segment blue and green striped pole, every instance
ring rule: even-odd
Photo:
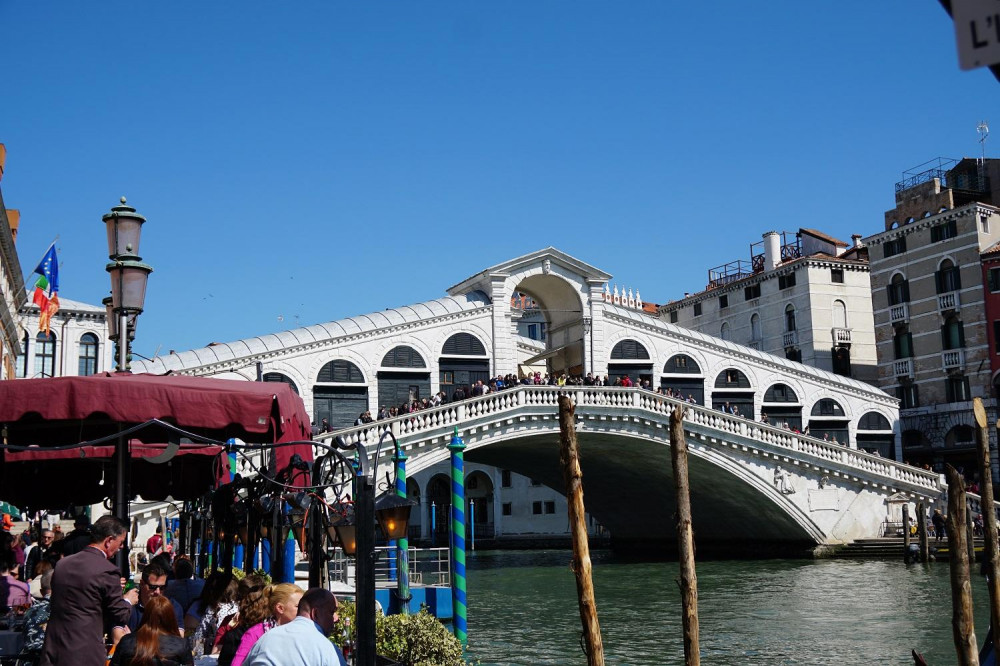
[[[396,541],[397,581],[397,590],[400,612],[404,614],[409,614],[410,591],[408,577],[408,537],[404,536]],[[406,488],[406,464],[407,456],[401,448],[397,447],[394,458],[396,469],[396,479],[395,488],[397,495],[405,499],[407,495]]]
[[[452,585],[453,609],[453,623],[455,635],[462,643],[463,647],[467,645],[467,600],[466,577],[465,524],[465,516],[464,441],[459,437],[457,425],[448,448],[451,454],[451,485],[452,489],[451,506],[451,549],[453,566]]]

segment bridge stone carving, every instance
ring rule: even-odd
[[[699,547],[730,544],[834,545],[877,535],[887,517],[887,498],[901,495],[930,505],[941,498],[943,489],[940,475],[854,449],[634,388],[520,386],[484,396],[320,436],[364,443],[372,455],[383,432],[390,429],[408,455],[408,475],[448,459],[447,446],[456,427],[466,443],[466,460],[500,466],[529,476],[557,489],[562,486],[558,459],[558,395],[565,392],[574,402],[582,459],[587,510],[609,529],[615,541],[672,541],[674,501],[669,445],[669,414],[678,406],[685,408],[684,428],[690,451],[692,500]],[[378,464],[389,470],[391,452],[382,450]]]

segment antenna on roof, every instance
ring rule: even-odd
[[[979,141],[981,145],[981,157],[978,162],[978,173],[981,189],[985,182],[985,143],[989,133],[989,129],[987,121],[983,120],[977,126],[977,131],[980,136]]]

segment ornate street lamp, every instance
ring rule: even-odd
[[[127,372],[129,363],[130,317],[133,331],[137,317],[143,310],[148,275],[153,271],[152,267],[141,262],[141,258],[138,254],[141,230],[146,218],[136,212],[135,208],[126,205],[126,199],[122,196],[121,205],[113,207],[102,219],[106,225],[110,264],[105,267],[111,278],[111,312],[116,325],[112,330],[118,338],[118,372]],[[124,339],[119,335],[125,331]]]
[[[101,217],[106,226],[110,264],[105,265],[111,279],[111,303],[104,302],[109,312],[109,330],[118,342],[117,372],[129,372],[129,348],[137,317],[143,310],[147,279],[152,270],[151,266],[141,263],[141,258],[138,254],[141,231],[145,218],[136,212],[135,208],[126,205],[126,199],[122,196],[120,205]],[[116,462],[115,515],[127,524],[130,520],[128,494],[129,451],[126,437],[118,437],[115,456]],[[118,551],[118,564],[124,576],[129,576],[129,566],[125,551]]]

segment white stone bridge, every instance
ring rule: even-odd
[[[521,386],[393,419],[325,434],[322,440],[342,436],[348,443],[361,441],[373,456],[382,433],[389,427],[406,453],[408,476],[448,459],[447,447],[455,427],[466,444],[465,460],[496,465],[536,479],[553,488],[562,489],[559,449],[558,396],[565,393],[574,400],[587,511],[609,530],[616,542],[673,540],[675,501],[670,453],[669,414],[679,404],[686,408],[684,427],[690,451],[689,462],[694,524],[699,548],[731,547],[735,544],[804,547],[838,544],[878,535],[887,517],[887,499],[892,497],[932,503],[942,498],[941,476],[859,450],[633,388]],[[393,451],[384,448],[378,463],[388,471]]]

